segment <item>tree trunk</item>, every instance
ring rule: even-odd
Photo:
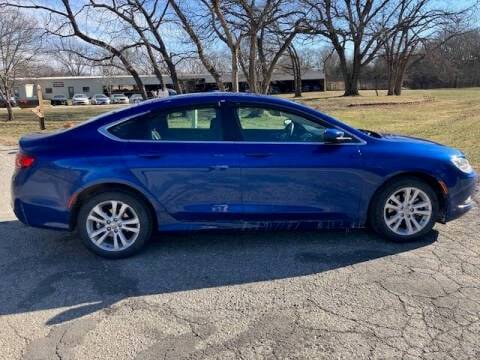
[[[142,98],[147,99],[148,97],[146,91],[146,89],[138,73],[133,67],[127,59],[121,54],[121,56],[119,57],[126,69],[132,76],[140,93],[142,96]]]
[[[3,92],[1,87],[0,90],[0,98],[1,98],[5,101],[5,105],[7,110],[7,119],[4,120],[6,121],[10,121],[14,119],[14,116],[9,99],[10,99],[10,93],[8,90],[7,80],[6,79],[2,79],[2,86],[5,90]]]
[[[396,96],[400,96],[402,94],[403,80],[404,78],[403,73],[399,73],[395,83],[394,93]]]
[[[148,44],[146,47],[146,48],[155,74],[157,78],[162,89],[162,90],[166,90],[166,88],[161,71],[158,66],[156,62],[156,60],[151,48]]]
[[[238,69],[239,71],[238,62],[238,55],[239,57],[238,51],[238,47],[231,48],[232,52],[231,51],[232,58],[232,71],[231,76],[232,88],[232,92],[239,92],[239,82]]]
[[[355,66],[359,66],[354,64],[352,71],[349,70],[345,54],[345,49],[339,44],[334,44],[335,50],[339,56],[340,62],[340,66],[342,73],[345,88],[344,92],[344,96],[359,96],[358,86],[359,70],[355,71]]]
[[[294,96],[297,97],[302,97],[302,87],[301,72],[299,59],[295,49],[294,49],[293,46],[289,47],[289,53],[292,65],[293,74],[294,78]]]
[[[402,92],[403,83],[404,81],[404,77],[406,70],[408,59],[404,59],[398,66],[398,68],[396,74],[395,82],[394,87],[394,93],[396,96],[400,96]]]
[[[6,100],[7,117],[7,121],[11,121],[14,120],[14,116],[12,107],[8,97]]]
[[[358,89],[359,81],[359,72],[353,69],[352,73],[347,73],[346,76],[344,74],[345,88],[344,96],[359,96],[359,87]]]
[[[388,68],[387,70],[388,76],[387,95],[388,96],[393,96],[395,92],[395,78],[393,69],[393,65],[387,62],[387,64]]]
[[[169,56],[165,57],[164,55],[163,57],[169,71],[170,77],[175,90],[178,94],[182,94],[183,90],[179,80],[175,65]]]
[[[392,74],[389,74],[388,81],[387,97],[388,96],[393,96],[395,93],[395,83]]]
[[[249,82],[249,88],[250,92],[255,93],[257,92],[257,87],[256,64],[256,59],[257,53],[256,49],[257,45],[257,36],[256,31],[253,30],[255,29],[251,29],[250,41],[249,64],[249,70],[248,68],[249,74],[248,78]]]
[[[360,54],[360,44],[355,43],[354,48],[354,53],[353,57],[351,70],[348,69],[347,61],[345,55],[345,49],[341,47],[342,55],[336,47],[336,48],[341,60],[341,66],[345,84],[345,89],[344,96],[360,96],[358,87],[361,69],[361,62],[362,60]]]
[[[358,80],[356,81],[349,78],[345,83],[345,89],[344,96],[359,96],[358,84]]]

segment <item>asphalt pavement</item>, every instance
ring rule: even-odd
[[[462,218],[446,225],[437,225],[430,237],[424,241],[402,245],[387,242],[366,231],[342,232],[245,232],[199,233],[156,236],[144,252],[133,258],[113,261],[97,257],[84,248],[75,234],[30,228],[18,222],[10,209],[9,184],[14,162],[14,148],[0,147],[0,359],[332,359],[480,359],[480,211],[478,207]]]

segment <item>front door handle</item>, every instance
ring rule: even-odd
[[[230,167],[227,165],[212,165],[214,166],[209,166],[209,169],[212,170],[226,170]]]
[[[272,153],[246,153],[244,154],[246,157],[259,158],[264,158],[272,156]]]

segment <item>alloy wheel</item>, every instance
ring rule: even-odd
[[[86,224],[88,237],[98,247],[106,251],[121,251],[131,246],[136,240],[140,232],[140,220],[134,209],[129,205],[123,202],[114,200],[101,202],[92,208],[88,215]]]
[[[384,209],[384,219],[385,223],[390,230],[399,235],[408,236],[416,234],[424,229],[430,221],[432,214],[432,204],[430,199],[424,191],[415,187],[405,187],[395,191],[387,200]]]

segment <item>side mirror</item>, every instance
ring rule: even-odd
[[[348,137],[343,136],[345,135],[343,131],[331,128],[328,128],[324,130],[324,142],[327,143],[336,143],[343,142],[341,141],[352,139]]]

